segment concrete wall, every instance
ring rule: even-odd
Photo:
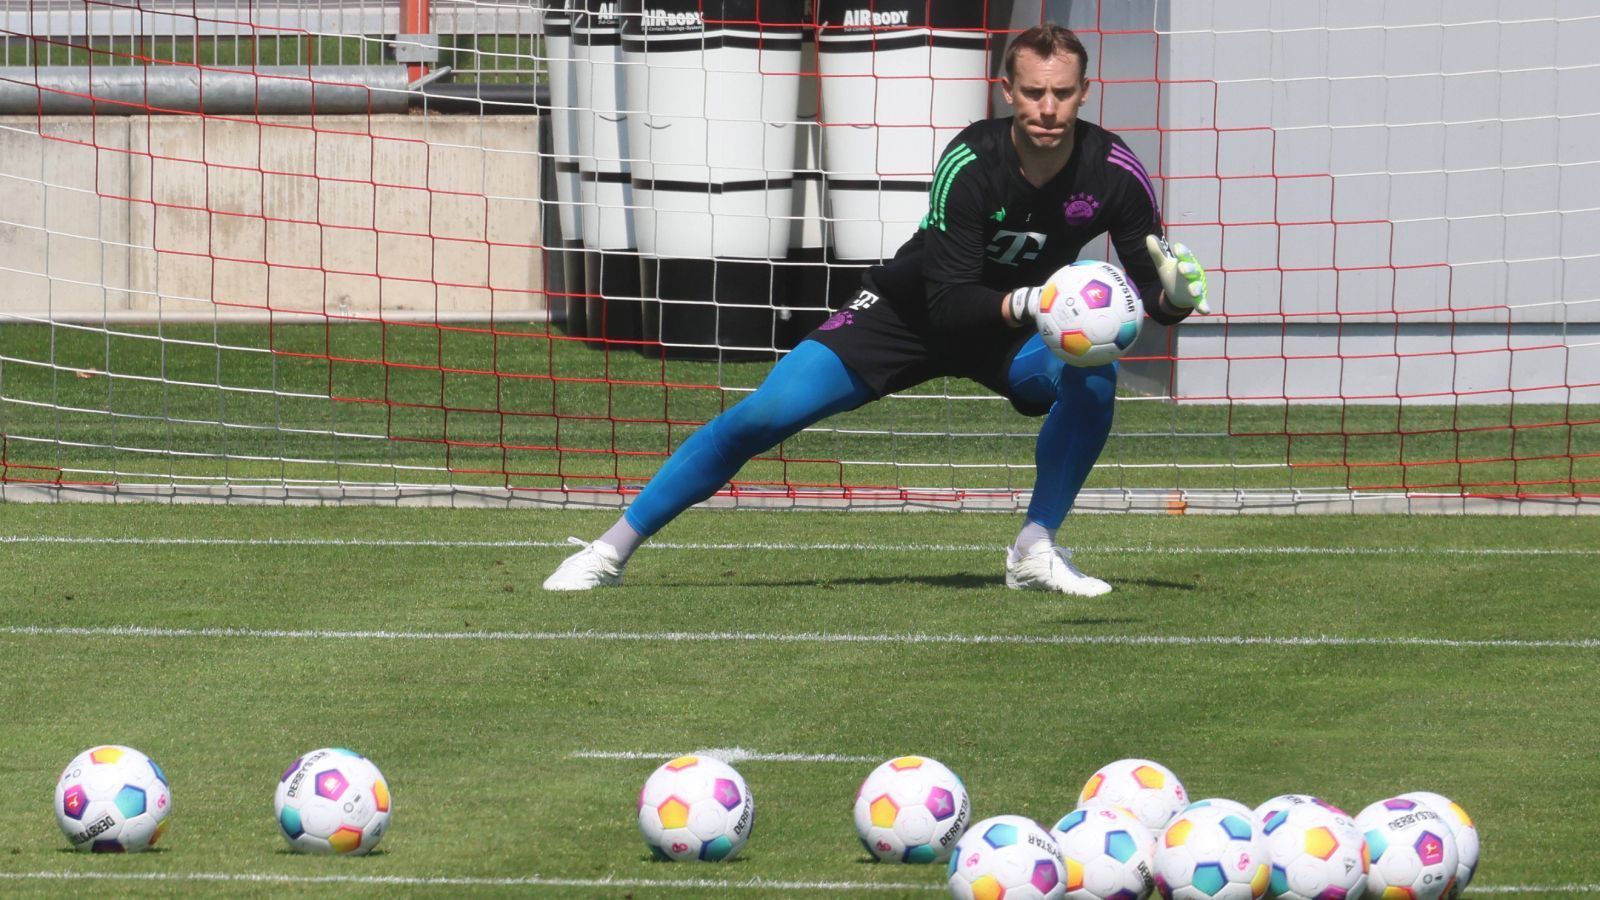
[[[0,303],[10,316],[100,321],[124,319],[295,319],[294,313],[395,319],[474,318],[537,318],[543,316],[537,117],[399,116],[235,119],[197,117],[0,119]]]

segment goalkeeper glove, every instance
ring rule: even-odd
[[[1194,309],[1202,315],[1209,314],[1206,277],[1204,271],[1191,251],[1183,244],[1170,244],[1163,238],[1152,234],[1146,237],[1146,247],[1152,261],[1155,265],[1168,303],[1178,309]]]
[[[1007,298],[1011,315],[1013,322],[1019,325],[1026,321],[1036,320],[1039,312],[1042,287],[1021,287],[1012,291]]]

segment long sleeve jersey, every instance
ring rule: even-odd
[[[1156,192],[1140,161],[1117,135],[1080,119],[1073,130],[1074,151],[1067,165],[1045,185],[1035,188],[1021,176],[1021,163],[1011,139],[1012,117],[979,120],[959,133],[942,154],[930,191],[929,209],[915,234],[898,250],[895,257],[870,271],[867,278],[906,320],[945,338],[993,332],[1003,327],[999,298],[1015,288],[1040,285],[1058,269],[1075,261],[1088,242],[1108,232],[1131,281],[1138,287],[1148,315],[1165,325],[1180,320],[1158,308],[1161,285],[1143,244],[1146,234],[1163,234]]]

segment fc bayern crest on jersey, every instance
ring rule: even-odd
[[[1063,205],[1063,214],[1065,222],[1072,225],[1079,225],[1087,222],[1094,217],[1100,206],[1099,200],[1087,193],[1078,193],[1071,196]]]

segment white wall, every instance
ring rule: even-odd
[[[1228,319],[1192,320],[1176,332],[1175,395],[1199,399],[1278,398],[1435,402],[1543,402],[1600,402],[1600,19],[1572,4],[1494,0],[1353,0],[1330,5],[1283,0],[1017,0],[1008,24],[1020,28],[1038,21],[1040,13],[1083,32],[1100,82],[1085,116],[1120,131],[1157,177],[1169,229],[1198,252]]]

